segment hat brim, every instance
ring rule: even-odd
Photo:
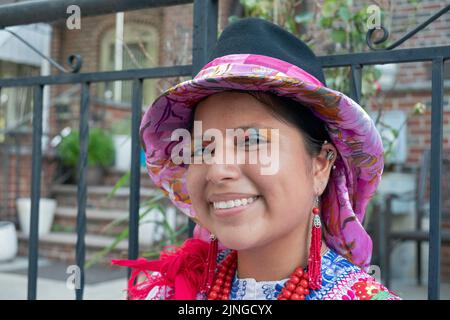
[[[185,81],[165,91],[144,114],[140,131],[142,144],[146,154],[146,162],[149,174],[154,183],[171,199],[175,206],[190,217],[196,217],[186,187],[186,165],[175,165],[171,159],[171,150],[178,142],[170,140],[173,130],[180,128],[188,128],[191,124],[193,107],[201,100],[213,94],[228,90],[248,90],[269,91],[275,94],[292,99],[311,109],[314,114],[325,122],[331,139],[338,152],[335,163],[336,167],[332,172],[328,186],[322,197],[322,217],[324,225],[324,236],[327,244],[359,266],[368,267],[372,250],[372,242],[362,225],[367,204],[375,192],[380,180],[383,169],[383,150],[382,141],[373,121],[361,106],[344,94],[316,83],[303,80],[301,76],[293,77],[267,67],[246,65],[236,69],[233,64],[223,64],[205,69],[192,80]]]

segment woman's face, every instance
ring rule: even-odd
[[[245,128],[279,129],[279,137],[278,149],[279,155],[278,171],[271,175],[261,175],[261,163],[253,164],[246,163],[208,164],[190,164],[187,173],[187,189],[200,224],[218,237],[225,246],[237,250],[246,250],[265,245],[294,232],[304,235],[310,222],[311,210],[315,194],[314,188],[315,178],[313,169],[314,161],[307,153],[302,135],[298,129],[275,118],[265,106],[248,94],[236,92],[223,92],[211,96],[199,103],[197,107],[194,120],[202,122],[202,131],[212,128],[220,130],[225,138],[226,129]],[[271,141],[262,142],[245,149],[247,154],[266,147],[271,150]],[[235,207],[230,209],[216,208],[231,200],[242,200],[234,202]],[[250,204],[250,198],[256,199]]]

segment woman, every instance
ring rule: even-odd
[[[222,32],[209,61],[193,80],[183,82],[163,93],[145,114],[141,126],[141,137],[147,157],[147,164],[150,176],[178,208],[197,223],[193,239],[189,239],[177,250],[162,252],[160,260],[113,261],[114,263],[135,268],[129,283],[129,299],[277,299],[281,300],[342,299],[400,299],[365,272],[370,264],[372,242],[362,225],[366,207],[380,180],[383,167],[383,151],[381,139],[372,121],[363,109],[347,96],[326,87],[321,67],[315,55],[302,41],[274,24],[250,17],[233,23]],[[174,139],[173,132],[184,129],[194,136],[194,142]],[[148,277],[134,286],[135,277],[142,272]],[[224,154],[233,156],[231,161],[223,161]],[[203,139],[197,143],[199,132]],[[237,135],[227,135],[230,130]]]

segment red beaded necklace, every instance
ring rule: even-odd
[[[208,294],[208,300],[228,300],[231,289],[232,282],[237,266],[237,251],[232,251],[218,266],[218,273],[216,273],[212,286]],[[298,266],[291,275],[289,280],[286,282],[277,299],[280,300],[304,300],[309,293],[309,282],[308,273]]]
[[[315,290],[320,288],[322,280],[321,269],[321,223],[319,214],[320,212],[318,205],[312,209],[313,217],[313,223],[311,237],[310,250],[308,260],[308,268],[309,274],[300,267],[296,268],[284,286],[277,298],[279,300],[304,300],[309,293],[309,289]],[[207,263],[207,270],[203,288],[201,292],[207,295],[208,300],[228,300],[231,288],[231,284],[237,267],[237,253],[234,249],[218,266],[218,273],[215,274],[218,242],[217,238],[211,234],[210,248],[208,252]],[[319,199],[316,199],[317,204]]]

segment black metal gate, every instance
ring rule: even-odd
[[[88,122],[90,95],[90,85],[95,82],[132,80],[132,155],[129,218],[129,259],[137,259],[139,249],[138,238],[140,180],[140,158],[139,127],[141,116],[142,94],[143,79],[160,78],[178,76],[194,76],[207,61],[208,53],[216,40],[218,20],[218,0],[77,0],[39,0],[0,6],[0,29],[10,26],[41,22],[48,22],[66,17],[66,8],[70,5],[75,4],[82,8],[83,16],[89,16],[147,8],[194,3],[193,56],[193,64],[164,67],[106,72],[77,73],[82,59],[75,56],[71,58],[75,73],[65,73],[58,75],[0,79],[0,88],[26,86],[34,89],[32,164],[31,207],[31,223],[29,243],[28,299],[36,300],[36,294],[38,263],[38,226],[41,171],[41,154],[43,90],[45,86],[61,84],[81,84],[80,121],[80,144],[77,228],[76,262],[81,271],[81,288],[76,290],[76,299],[82,299],[84,287],[85,244],[84,239],[86,231],[86,181]],[[387,49],[365,53],[325,56],[319,57],[324,68],[351,67],[352,82],[351,97],[358,103],[361,97],[362,71],[363,66],[381,64],[432,61],[432,108],[431,131],[431,168],[429,252],[428,299],[439,299],[440,283],[440,260],[442,200],[441,187],[443,131],[443,72],[444,62],[450,58],[450,46],[408,49],[389,51],[399,45],[442,15],[450,10],[448,5]],[[368,43],[372,48],[371,32],[368,32]],[[59,67],[54,61],[50,61],[54,66]]]

